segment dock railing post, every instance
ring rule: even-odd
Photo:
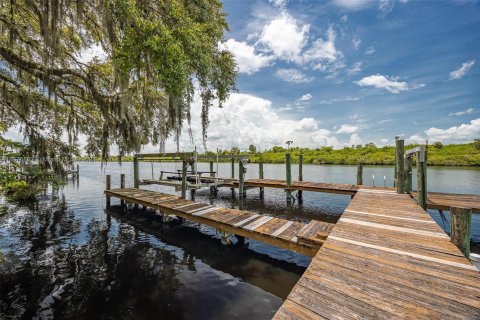
[[[139,186],[139,168],[138,159],[136,155],[134,155],[133,159],[134,183],[134,188],[138,188]]]
[[[120,188],[125,188],[125,174],[121,174],[120,177]],[[125,202],[124,202],[123,198],[121,201],[121,205],[123,206]]]
[[[188,165],[187,160],[184,159],[182,162],[182,180],[181,193],[181,197],[184,199],[186,199],[187,183],[187,173]]]
[[[404,140],[402,139],[396,139],[396,177],[397,193],[401,194],[405,193],[405,186],[404,165]]]
[[[471,219],[472,209],[468,208],[451,207],[450,209],[451,227],[450,231],[451,242],[455,244],[462,252],[465,256],[465,257],[469,258],[470,252],[470,245],[471,223]]]
[[[239,159],[239,197],[242,198],[246,196],[246,193],[244,189],[244,173],[245,173],[244,169],[244,165],[242,159]]]
[[[425,153],[426,155],[425,148],[421,146],[419,151],[416,152],[417,160],[417,202],[425,211],[427,207],[427,191],[426,172]]]
[[[299,157],[299,166],[298,181],[303,181],[303,154],[300,154]],[[303,200],[303,192],[302,190],[298,190],[298,198],[299,202],[302,202]]]
[[[363,185],[363,163],[361,162],[359,162],[357,168],[357,185]]]
[[[263,162],[260,162],[259,165],[259,179],[264,179],[264,173]],[[264,198],[264,189],[265,188],[261,187],[259,189],[259,194],[260,198]]]
[[[405,189],[405,193],[411,193],[412,189],[412,159],[410,155],[404,157],[404,165]]]
[[[111,188],[111,175],[106,175],[106,190],[110,190]],[[110,207],[111,201],[110,203],[111,199],[111,198],[108,194],[106,197],[106,204],[107,208]]]
[[[287,202],[291,202],[292,198],[291,191],[290,186],[291,188],[291,156],[288,152],[286,155],[286,182],[287,186],[286,193]]]

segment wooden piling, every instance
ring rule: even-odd
[[[427,206],[427,192],[426,171],[425,154],[425,150],[422,146],[420,150],[416,152],[417,160],[417,202],[422,208],[426,210]]]
[[[125,174],[121,174],[120,177],[120,188],[125,188]],[[125,202],[122,198],[121,203],[122,207],[123,206]]]
[[[134,169],[133,167],[134,175],[134,188],[138,188],[139,186],[139,166],[138,159],[136,155],[134,155],[133,159],[133,163]]]
[[[462,252],[468,259],[470,252],[470,245],[471,223],[471,219],[472,209],[468,208],[452,207],[450,209],[451,227],[450,232],[451,242],[455,244]]]
[[[264,173],[263,162],[260,162],[259,165],[259,179],[264,179]],[[260,198],[264,198],[264,187],[260,187],[259,189],[260,195],[259,193]]]
[[[303,154],[300,154],[299,157],[299,166],[298,181],[303,181]],[[298,198],[299,202],[302,202],[303,198],[303,191],[301,190],[297,190]]]
[[[182,180],[181,195],[183,199],[186,199],[187,183],[187,172],[188,164],[186,160],[183,160],[182,165]]]
[[[412,160],[411,156],[409,156],[404,159],[404,168],[405,188],[405,192],[407,193],[411,193],[412,189]]]
[[[361,162],[359,162],[357,168],[357,185],[363,185],[363,163]]]
[[[77,163],[76,168],[76,176],[78,179],[79,175],[79,166]]]
[[[396,177],[397,193],[401,194],[405,193],[405,186],[404,165],[404,140],[402,139],[397,139],[396,142]]]
[[[288,152],[286,155],[286,181],[288,188],[286,190],[286,194],[287,202],[290,202],[292,199],[291,189],[289,187],[291,187],[291,156]]]
[[[214,162],[212,161],[210,161],[210,176],[213,177],[216,175],[213,173],[214,169]]]
[[[106,190],[110,190],[111,188],[111,175],[106,175]],[[108,194],[106,197],[106,204],[107,208],[111,206],[110,205],[111,198]]]
[[[231,179],[234,179],[235,177],[235,172],[234,174],[235,168],[234,170],[235,166],[235,160],[232,156],[231,163]],[[232,195],[234,194],[234,190],[235,190],[233,186],[231,189],[232,193]]]
[[[244,173],[245,173],[244,169],[244,165],[242,160],[240,160],[239,163],[239,197],[242,198],[246,196],[246,192],[244,188]]]

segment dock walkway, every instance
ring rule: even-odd
[[[360,188],[303,275],[273,319],[392,319],[396,318],[419,319],[480,319],[480,273],[463,255],[444,232],[421,207],[419,207],[409,195],[403,195],[387,190],[382,191]]]
[[[291,186],[289,187],[285,180],[263,179],[249,179],[244,182],[245,187],[256,187],[273,188],[297,190],[316,192],[351,195],[355,195],[359,189],[365,189],[383,191],[390,191],[394,192],[396,188],[364,186],[349,184],[325,183],[319,182],[293,181]],[[466,194],[439,193],[437,192],[428,192],[427,199],[427,208],[431,209],[448,210],[452,207],[465,207],[472,208],[472,213],[480,213],[480,195]],[[416,198],[416,192],[412,192],[412,197]]]
[[[167,214],[173,214],[186,219],[213,227],[220,230],[248,238],[260,241],[285,249],[294,251],[309,256],[314,256],[327,237],[334,225],[329,223],[313,220],[307,224],[241,210],[216,207],[212,205],[187,200],[175,195],[161,193],[154,191],[132,188],[120,188],[105,191],[106,196],[119,198],[129,203],[137,204],[159,210]]]

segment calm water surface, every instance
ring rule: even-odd
[[[109,163],[102,168],[100,164],[81,162],[80,167],[80,179],[69,183],[58,192],[47,192],[37,204],[20,207],[4,201],[0,207],[0,250],[4,256],[4,261],[0,263],[0,318],[47,319],[59,318],[82,319],[270,319],[310,262],[309,258],[255,241],[249,241],[247,246],[224,246],[214,229],[192,223],[164,223],[150,212],[123,212],[116,200],[112,200],[112,209],[105,211],[104,183],[106,174],[112,175],[112,187],[119,187],[119,174],[126,173],[127,188],[133,184],[132,163]],[[249,190],[246,201],[239,203],[237,194],[232,197],[230,189],[224,188],[213,198],[208,190],[197,191],[196,200],[221,206],[272,214],[292,220],[305,221],[312,219],[335,222],[349,203],[349,196],[304,192],[304,202],[287,207],[283,190],[265,189],[265,200],[258,198],[258,189]],[[429,168],[428,175],[428,191],[480,194],[480,169]],[[304,165],[304,180],[346,183],[356,183],[356,166]],[[375,185],[392,185],[394,167],[364,167],[364,183],[372,185],[375,175]],[[158,178],[159,172],[180,169],[182,164],[168,163],[141,163],[140,172],[142,178],[152,178]],[[285,165],[264,165],[265,178],[285,179]],[[474,250],[478,251],[480,243],[480,215],[474,215],[472,235]],[[443,219],[436,210],[428,211],[445,230],[449,229],[448,211]],[[258,164],[248,164],[247,178],[258,178]],[[230,164],[219,164],[220,176],[230,177]],[[170,193],[176,192],[170,187],[148,186],[149,189]],[[209,164],[199,164],[198,169],[208,171]],[[293,166],[292,175],[297,176],[297,167]]]

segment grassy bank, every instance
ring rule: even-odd
[[[324,147],[315,149],[301,148],[295,147],[290,149],[293,164],[298,162],[298,155],[303,153],[304,159],[304,163],[319,164],[356,164],[360,161],[368,165],[394,165],[395,157],[395,147],[377,147],[371,143],[364,146],[346,147],[342,149],[334,149],[330,147]],[[456,144],[444,145],[437,143],[429,146],[428,151],[428,165],[443,166],[480,166],[480,140],[476,140],[475,142],[467,144]],[[278,163],[284,163],[287,151],[285,148],[277,146],[263,152],[256,152],[253,145],[248,152],[240,152],[237,147],[233,149],[235,154],[242,154],[249,155],[251,162]],[[122,161],[132,161],[132,156],[122,157]],[[407,145],[405,150],[416,147],[418,145]],[[230,150],[223,150],[221,154],[231,154]],[[118,161],[118,157],[110,157],[110,161]],[[81,158],[77,160],[92,160],[92,158]]]

